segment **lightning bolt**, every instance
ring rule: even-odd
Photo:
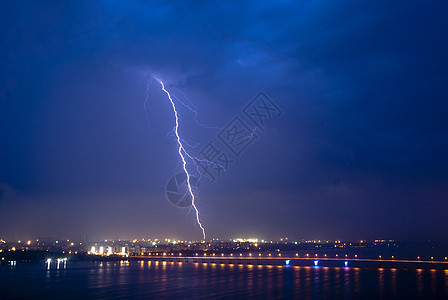
[[[178,129],[179,129],[179,121],[177,109],[175,104],[169,91],[165,89],[164,83],[160,80],[156,79],[161,85],[163,90],[166,94],[171,104],[175,118],[175,126],[173,132],[176,138],[178,147],[178,153],[181,159],[183,171],[186,173],[188,190],[192,200],[192,206],[195,212],[196,220],[197,224],[198,224],[202,231],[204,241],[206,236],[205,229],[200,221],[199,212],[195,203],[195,196],[192,189],[190,181],[190,174],[187,169],[187,164],[185,156],[189,158],[195,160],[192,156],[188,154],[183,144],[184,140],[180,137]]]

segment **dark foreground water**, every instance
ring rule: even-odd
[[[0,267],[0,299],[109,299],[113,298],[130,299],[246,299],[250,298],[273,299],[425,299],[448,299],[448,270],[414,270],[302,267],[203,264],[140,262],[69,262],[64,266],[62,262],[57,270],[55,262],[51,264],[50,269],[44,264],[18,264],[14,266],[4,265]]]

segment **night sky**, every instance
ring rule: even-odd
[[[241,110],[260,92],[264,91],[283,113],[266,122],[265,131],[255,130],[257,138],[214,183],[203,177],[198,205],[209,238],[257,237],[266,239],[291,238],[342,239],[379,238],[402,239],[446,239],[448,232],[448,98],[448,2],[442,1],[309,1],[3,1],[0,5],[0,238],[58,237],[99,239],[134,237],[200,239],[201,234],[191,211],[174,207],[165,198],[165,186],[178,165],[176,142],[169,134],[174,124],[173,113],[167,98],[155,80],[150,80],[146,110],[145,97],[149,76],[158,76],[174,94],[187,96],[198,109],[197,120],[208,126],[222,128],[236,116],[254,128]],[[218,137],[219,129],[207,129],[196,124],[192,113],[180,106],[181,132],[186,140],[197,147],[191,150],[195,155],[210,141],[224,149]]]

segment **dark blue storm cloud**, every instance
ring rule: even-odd
[[[87,234],[96,236],[201,238],[192,216],[171,206],[164,197],[164,188],[177,163],[175,142],[165,137],[173,125],[172,113],[164,95],[154,81],[149,89],[149,122],[144,109],[146,78],[149,73],[163,79],[167,87],[187,95],[198,106],[200,122],[214,126],[225,126],[262,89],[283,111],[281,118],[273,120],[259,138],[215,184],[204,183],[199,206],[211,237],[258,236],[262,238],[275,238],[286,235],[298,238],[438,238],[446,236],[445,214],[447,210],[448,128],[446,120],[448,88],[448,48],[446,12],[448,7],[445,1],[110,1],[78,1],[54,3],[43,1],[15,1],[1,4],[0,63],[0,236]],[[183,132],[192,143],[203,145],[215,138],[217,132],[198,128],[186,111]]]

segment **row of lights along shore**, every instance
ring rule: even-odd
[[[182,256],[182,253],[174,254],[176,253],[168,253],[164,252],[164,253],[150,253],[146,254],[148,256]],[[223,257],[234,257],[234,256],[238,257],[243,257],[243,255],[241,252],[238,256],[233,253],[231,253],[227,255],[221,252],[220,256]],[[259,257],[282,257],[282,254],[280,253],[272,255],[271,253],[268,254],[263,256],[260,252],[258,256]],[[308,253],[301,258],[316,258],[320,256],[316,254],[315,253],[314,257],[309,255]],[[212,253],[208,255],[207,253],[202,253],[204,254],[200,256],[211,256],[214,257],[216,256],[216,253]],[[378,258],[379,260],[388,259],[379,254]],[[248,253],[248,255],[244,257],[253,257],[251,256],[257,257],[257,256],[252,254],[253,253]],[[320,258],[332,258],[326,255],[328,254],[325,254]],[[345,255],[340,257],[346,258],[350,258],[348,254],[345,254]],[[334,258],[339,258],[339,254],[335,254]],[[358,255],[354,255],[353,257],[354,259],[358,259]],[[395,260],[395,256],[391,256],[390,258],[391,260]],[[434,256],[430,256],[430,261],[434,260]],[[448,261],[448,257],[444,257],[444,261]],[[298,253],[297,254],[296,252],[295,257],[300,257]],[[418,255],[417,260],[422,260],[420,256],[419,257]],[[195,253],[194,256],[199,256],[199,253]],[[141,256],[145,256],[145,254],[145,253],[141,253]],[[367,259],[373,259],[371,258],[364,258]]]

